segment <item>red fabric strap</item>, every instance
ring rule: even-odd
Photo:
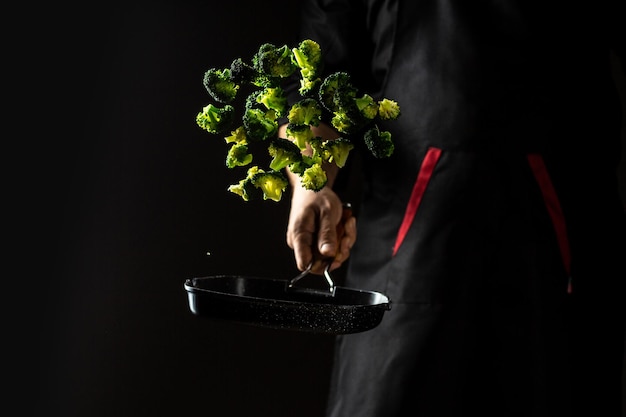
[[[423,195],[426,189],[437,162],[441,154],[441,149],[430,147],[427,152],[421,166],[416,180],[414,184],[410,198],[406,209],[405,214],[397,235],[392,256],[395,256],[401,245],[412,223],[421,201]]]
[[[551,181],[546,167],[542,157],[538,154],[527,154],[528,161],[541,190],[545,204],[552,221],[556,234],[560,249],[562,260],[567,274],[570,280],[568,283],[568,293],[572,292],[571,283],[571,256],[565,219],[560,204],[558,197]]]

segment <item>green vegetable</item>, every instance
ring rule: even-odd
[[[349,152],[354,148],[354,144],[350,140],[346,138],[341,137],[334,140],[328,140],[323,143],[323,145],[325,152],[325,159],[329,162],[334,162],[341,169],[345,164],[349,155]]]
[[[382,120],[394,120],[398,118],[401,114],[399,105],[396,101],[390,100],[386,98],[378,102],[379,106],[378,112]]]
[[[327,182],[327,177],[326,173],[322,167],[320,163],[315,163],[310,167],[305,169],[301,175],[301,183],[304,188],[308,190],[317,191],[321,190],[325,186]]]
[[[232,80],[239,85],[249,85],[259,87],[277,87],[280,83],[281,79],[259,71],[250,64],[247,63],[240,58],[236,58],[230,65],[230,69]]]
[[[236,143],[231,146],[227,154],[226,161],[226,166],[229,168],[233,168],[239,166],[243,166],[247,165],[251,163],[254,156],[248,152],[248,148],[247,144],[240,142],[241,143]]]
[[[296,47],[292,49],[294,60],[303,78],[312,80],[318,78],[321,72],[322,66],[322,57],[320,44],[310,39],[305,39]]]
[[[336,101],[345,97],[356,97],[357,91],[355,87],[351,83],[349,74],[345,72],[335,72],[326,77],[320,86],[318,94],[319,102],[331,113],[336,111],[341,106]]]
[[[224,140],[225,138],[226,143],[242,143],[247,144],[247,138],[244,127],[240,126],[235,129],[236,130],[231,131],[230,135],[225,137]]]
[[[379,105],[369,94],[364,94],[362,97],[354,99],[355,104],[360,113],[367,119],[374,119],[379,113]],[[391,110],[390,105],[389,107],[386,103],[385,108]]]
[[[287,45],[285,45],[278,47],[270,43],[265,43],[259,48],[258,52],[254,55],[252,60],[254,68],[259,72],[267,75],[273,77],[285,78],[291,76],[297,69],[296,63],[291,50]]]
[[[230,185],[227,190],[238,195],[245,201],[249,201],[253,198],[255,189],[256,188],[252,183],[252,178],[255,174],[259,172],[259,166],[253,166],[248,169],[246,177],[241,180],[236,184]]]
[[[316,42],[310,39],[305,39],[296,47],[292,49],[293,59],[300,72],[301,76],[299,93],[303,96],[311,96],[315,94],[318,87],[321,83],[320,75],[323,68],[323,62],[320,45]]]
[[[248,168],[245,177],[235,184],[229,186],[227,190],[248,201],[261,194],[264,200],[280,201],[289,181],[282,171],[287,169],[300,177],[302,186],[307,190],[319,191],[329,182],[324,168],[328,163],[343,168],[358,140],[377,158],[390,157],[394,149],[390,131],[379,130],[378,122],[396,120],[400,115],[400,108],[397,102],[386,98],[377,99],[357,89],[347,72],[334,72],[323,78],[323,56],[319,43],[307,38],[294,47],[263,42],[249,60],[235,58],[228,68],[211,68],[204,73],[203,85],[214,103],[207,104],[196,117],[197,125],[211,134],[222,135],[229,148],[226,155],[226,166],[231,169],[239,169],[250,165],[259,149],[265,149],[270,159],[267,171],[256,165]],[[342,135],[336,140],[324,140],[314,134],[312,128],[318,125],[325,119]],[[281,83],[292,77],[299,77],[300,87],[298,91],[301,98],[290,104]],[[277,137],[279,118],[287,119],[286,137]],[[233,105],[240,94],[245,94],[240,112],[236,113]]]
[[[318,126],[322,116],[322,108],[316,100],[311,98],[305,98],[293,104],[290,108],[287,116],[290,123],[301,125],[309,125]]]
[[[267,172],[260,170],[251,177],[251,181],[253,185],[261,190],[263,194],[263,199],[266,200],[280,201],[283,193],[286,189],[288,185],[288,181],[284,174],[278,171],[271,171]]]
[[[217,101],[221,103],[231,103],[235,98],[239,89],[239,85],[232,80],[230,69],[221,69],[211,68],[204,73],[203,84],[210,95]]]
[[[271,142],[268,148],[268,151],[272,159],[269,165],[270,168],[275,171],[279,171],[288,166],[302,161],[302,155],[301,150],[295,143],[288,139],[284,138],[274,138]]]
[[[365,132],[363,139],[367,147],[374,157],[379,158],[385,158],[390,156],[394,150],[394,145],[392,141],[390,132],[386,131],[381,131],[376,125]]]
[[[287,138],[292,139],[294,142],[301,150],[305,150],[307,144],[314,136],[314,135],[309,125],[305,124],[299,124],[289,123],[286,128],[286,132]]]
[[[199,126],[210,133],[216,134],[220,134],[225,132],[233,126],[235,110],[232,105],[227,104],[222,107],[218,107],[212,104],[209,104],[203,108],[202,112],[198,113],[196,117],[196,121]]]
[[[275,111],[271,109],[266,110],[250,108],[245,111],[243,117],[243,124],[246,135],[251,141],[263,141],[271,137],[275,137],[278,131],[278,124]]]
[[[254,97],[255,97],[256,101],[264,105],[266,109],[271,109],[275,111],[277,117],[284,117],[289,109],[288,107],[287,98],[283,90],[281,87],[267,87],[257,92]]]

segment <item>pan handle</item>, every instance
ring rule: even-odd
[[[339,242],[345,233],[345,223],[352,215],[352,208],[350,203],[343,203],[343,207],[342,216],[336,230],[337,236],[337,240]],[[290,289],[295,288],[294,284],[301,279],[309,274],[315,261],[320,259],[321,255],[316,249],[314,254],[314,258],[305,270],[289,281],[287,287]],[[330,273],[330,267],[332,262],[332,258],[326,259],[326,265],[324,269],[324,275],[329,287],[328,295],[334,295],[335,291],[335,285]]]

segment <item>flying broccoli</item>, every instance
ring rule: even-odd
[[[246,177],[241,180],[236,184],[230,185],[227,190],[238,195],[245,201],[249,201],[253,198],[255,189],[256,188],[252,183],[252,177],[260,170],[258,166],[253,166],[248,169]]]
[[[347,100],[356,97],[357,89],[352,85],[349,73],[341,71],[328,75],[321,84],[318,93],[318,99],[322,106],[331,113],[337,111],[342,102],[347,102]]]
[[[376,158],[383,158],[391,156],[394,150],[394,144],[391,139],[391,134],[387,131],[382,131],[375,125],[364,133],[363,139],[366,146],[371,153]]]
[[[297,66],[300,70],[302,77],[311,80],[318,78],[321,72],[323,63],[320,44],[310,39],[305,39],[296,47],[292,49],[293,58]]]
[[[289,183],[286,177],[280,171],[270,171],[266,172],[261,169],[251,176],[251,183],[262,191],[264,200],[280,201],[282,197],[282,194],[286,189]]]
[[[300,176],[309,168],[311,168],[315,163],[319,163],[318,158],[314,158],[307,156],[303,154],[301,160],[290,165],[288,167],[291,172]]]
[[[302,186],[307,190],[318,191],[322,189],[327,183],[327,177],[326,173],[322,167],[322,165],[318,163],[314,163],[313,165],[305,169],[300,176]]]
[[[313,97],[317,94],[318,88],[321,83],[322,82],[320,78],[310,79],[304,77],[300,79],[300,87],[298,91],[301,96],[306,97]]]
[[[292,49],[293,61],[300,70],[301,75],[299,92],[302,97],[314,96],[321,83],[320,73],[322,73],[323,63],[320,44],[310,39],[305,39],[296,47]]]
[[[357,97],[358,90],[353,85],[348,73],[339,71],[331,74],[326,77],[319,88],[318,99],[325,109],[332,113],[331,123],[340,133],[347,134],[352,134],[366,127],[376,116],[378,109],[378,104],[369,95],[365,94],[361,97]]]
[[[277,117],[282,117],[286,115],[288,108],[287,98],[282,87],[266,87],[251,94],[258,103],[262,103],[267,109],[273,109],[276,113]]]
[[[371,96],[367,94],[363,94],[363,96],[354,99],[356,107],[363,116],[367,119],[372,120],[376,118],[379,114],[379,104]]]
[[[329,162],[340,168],[345,166],[351,150],[355,148],[357,136],[361,136],[358,145],[362,144],[377,158],[389,157],[394,149],[390,131],[380,131],[377,122],[394,120],[400,116],[400,108],[397,102],[385,98],[378,101],[368,94],[361,94],[353,84],[348,72],[335,72],[322,79],[323,62],[320,44],[310,39],[305,39],[293,48],[266,43],[261,44],[250,60],[234,59],[228,68],[211,68],[204,73],[203,85],[216,104],[206,105],[196,117],[197,125],[210,133],[223,135],[225,142],[230,145],[226,157],[226,167],[233,168],[251,165],[254,159],[252,150],[265,146],[270,157],[268,172],[257,166],[248,167],[247,176],[236,184],[230,185],[227,189],[247,201],[262,192],[264,199],[279,201],[289,183],[281,171],[286,169],[299,176],[303,187],[309,190],[320,191],[328,182],[324,168]],[[289,106],[282,81],[300,74],[300,100]],[[323,117],[327,117],[331,124],[342,136],[334,140],[325,140],[315,135],[313,127],[319,126]],[[248,91],[239,125],[234,128],[235,112],[232,104],[244,88]],[[278,118],[286,118],[288,122],[284,139],[278,137]]]
[[[271,77],[285,78],[291,76],[297,69],[297,67],[291,49],[286,45],[279,47],[270,43],[264,43],[253,57],[252,62],[254,68],[258,71]]]
[[[212,98],[221,103],[230,103],[235,99],[240,85],[233,81],[230,69],[225,69],[211,68],[205,72],[203,79],[203,84]]]
[[[279,171],[285,167],[300,162],[302,159],[301,149],[294,143],[290,140],[285,138],[275,138],[269,143],[268,150],[269,154],[272,158],[269,164],[270,170]]]
[[[278,124],[275,111],[271,109],[265,110],[254,108],[250,108],[245,110],[243,117],[243,124],[247,138],[252,141],[263,141],[271,137],[275,137],[278,131]]]
[[[244,105],[244,110],[253,109],[261,109],[266,110],[267,108],[260,100],[259,98],[263,90],[262,89],[258,89],[253,91],[246,97]]]
[[[324,145],[324,142],[322,138],[318,136],[314,136],[308,140],[308,144],[312,151],[313,152],[309,155],[310,161],[308,162],[310,166],[315,163],[321,163],[328,160],[330,156],[327,151]]]
[[[400,108],[397,102],[386,98],[378,102],[379,107],[378,111],[379,117],[383,120],[394,120],[398,118],[401,113]]]
[[[286,134],[288,138],[293,140],[296,145],[302,150],[306,149],[307,144],[314,136],[313,132],[310,126],[306,124],[301,124],[289,123],[286,128]]]
[[[325,152],[328,156],[327,157],[328,162],[333,162],[340,168],[344,167],[351,150],[354,149],[354,144],[350,140],[346,138],[341,137],[334,140],[330,140],[324,141],[323,145]]]
[[[322,115],[322,108],[316,100],[312,98],[305,98],[292,104],[287,115],[288,121],[293,124],[319,126]]]
[[[231,131],[230,135],[224,137],[226,143],[242,143],[247,144],[247,138],[244,127],[240,126],[235,129],[236,130]]]
[[[230,69],[231,77],[234,82],[238,84],[252,85],[258,87],[275,87],[280,85],[281,77],[274,77],[259,71],[252,65],[246,62],[241,58],[236,58],[231,62]]]
[[[199,126],[210,133],[217,134],[221,134],[227,131],[231,128],[234,121],[235,108],[229,104],[227,104],[222,107],[218,107],[212,104],[209,104],[203,108],[202,112],[198,113],[196,117],[196,121]]]
[[[227,154],[226,161],[226,166],[229,168],[233,168],[239,166],[243,166],[247,165],[251,163],[253,159],[253,155],[249,153],[248,145],[244,143],[234,143],[230,148]]]

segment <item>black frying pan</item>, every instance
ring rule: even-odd
[[[384,312],[390,309],[390,301],[386,296],[380,293],[336,286],[332,292],[302,287],[292,287],[289,280],[224,275],[187,279],[184,285],[187,292],[190,310],[196,315],[218,319],[229,320],[270,328],[332,334],[343,334],[361,332],[374,328],[381,322]]]
[[[304,277],[309,274],[310,267],[301,274],[290,280],[227,275],[211,276],[187,279],[184,284],[191,312],[198,316],[234,321],[257,326],[279,329],[331,334],[346,334],[367,331],[377,326],[381,321],[385,312],[391,308],[390,300],[383,293],[339,286],[335,286],[327,266],[324,272],[328,287],[321,289],[295,285]],[[348,205],[344,214],[351,216]],[[338,228],[341,236],[344,232]]]

